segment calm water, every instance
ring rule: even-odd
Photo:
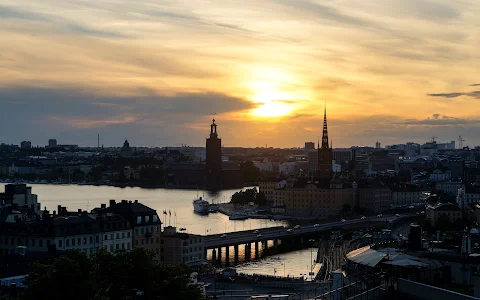
[[[188,233],[203,234],[212,234],[276,226],[289,225],[284,221],[276,221],[252,219],[232,221],[226,216],[220,213],[201,215],[194,213],[192,202],[198,195],[213,203],[229,202],[232,194],[240,189],[221,191],[215,194],[211,194],[206,191],[172,189],[146,189],[134,187],[121,188],[108,186],[29,184],[32,188],[32,192],[37,195],[42,208],[46,207],[51,212],[57,209],[57,205],[66,206],[68,210],[74,211],[78,209],[90,210],[104,203],[108,205],[109,199],[122,200],[136,200],[156,210],[165,225],[175,225],[179,228],[185,228]],[[308,273],[310,266],[310,249],[275,255],[258,261],[244,262],[244,248],[239,248],[240,265],[237,267],[239,272],[283,276],[285,268],[285,275],[296,276]],[[161,213],[165,210],[172,213],[170,217]],[[5,183],[0,183],[0,192],[4,190]],[[233,248],[229,253],[233,262]],[[316,257],[315,250],[312,257]]]
[[[57,205],[66,206],[68,210],[74,211],[78,209],[89,210],[99,206],[103,203],[108,205],[110,199],[121,200],[136,200],[156,210],[164,225],[175,225],[179,228],[185,228],[188,233],[203,234],[212,234],[276,226],[286,225],[286,222],[253,219],[232,221],[226,216],[220,213],[201,215],[194,213],[192,202],[198,195],[202,196],[211,203],[229,202],[231,195],[240,189],[221,191],[215,194],[210,194],[206,191],[171,189],[146,189],[135,187],[122,188],[106,186],[30,184],[33,193],[37,195],[42,208],[46,207],[51,212],[57,209]],[[162,214],[164,210],[171,212],[171,216]],[[0,192],[4,190],[4,183],[0,183]]]

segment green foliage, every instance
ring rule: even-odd
[[[256,196],[255,200],[255,204],[261,205],[261,206],[266,204],[266,198],[264,193],[263,192],[259,192]]]
[[[198,287],[194,285],[189,285],[190,279],[190,269],[184,265],[173,267],[155,262],[155,254],[142,248],[135,248],[131,251],[120,250],[114,255],[102,249],[96,256],[89,258],[83,253],[79,251],[68,251],[51,265],[34,264],[34,271],[26,278],[27,290],[18,298],[22,300],[39,299],[67,299],[71,300],[90,299],[100,300],[115,299],[158,299],[201,300],[205,299]]]
[[[257,192],[256,188],[251,188],[253,189],[247,189],[244,191],[239,191],[232,195],[231,200],[232,203],[237,204],[244,205],[249,203],[250,202],[255,202],[257,194]]]
[[[246,205],[251,202],[258,205],[265,205],[266,203],[266,197],[264,193],[262,192],[258,193],[256,188],[251,188],[253,189],[247,189],[244,191],[239,191],[232,195],[231,202],[235,204],[244,205]]]

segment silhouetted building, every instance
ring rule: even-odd
[[[57,140],[55,139],[49,139],[48,143],[48,147],[50,148],[54,148],[57,147]]]
[[[321,147],[319,144],[318,151],[318,161],[317,176],[322,179],[329,179],[332,174],[332,149],[329,145],[328,134],[327,121],[326,110],[325,106],[324,116],[323,131],[322,138],[322,142]]]
[[[220,188],[222,179],[222,168],[221,145],[221,140],[218,136],[217,131],[217,124],[215,124],[215,119],[212,120],[210,135],[206,141],[206,172],[207,186],[211,188]]]
[[[21,144],[21,149],[30,149],[31,147],[31,142],[29,141],[22,141]]]
[[[130,146],[128,140],[125,140],[125,141],[122,147],[120,152],[120,156],[125,157],[130,157],[132,153],[131,147]]]
[[[315,143],[313,142],[305,142],[305,147],[303,148],[307,151],[316,149],[315,148]]]

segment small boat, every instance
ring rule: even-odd
[[[249,218],[249,217],[245,215],[235,214],[236,215],[231,215],[229,218],[229,220],[244,220]]]
[[[209,203],[208,201],[202,199],[202,197],[199,197],[199,198],[193,201],[194,211],[198,213],[208,213],[210,204]]]

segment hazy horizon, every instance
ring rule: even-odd
[[[253,147],[266,145],[278,148],[302,147],[305,141],[317,141],[322,132],[323,110],[326,102],[330,137],[335,148],[363,145],[374,146],[377,140],[383,145],[410,142],[424,143],[434,136],[441,142],[457,141],[459,134],[465,138],[464,145],[479,146],[480,56],[480,1],[382,0],[363,2],[348,0],[246,0],[146,1],[104,0],[61,1],[5,0],[0,5],[0,131],[0,142],[18,144],[25,139],[36,145],[45,145],[51,137],[60,143],[96,146],[98,133],[104,146],[121,146],[126,138],[133,145],[153,147],[181,145],[204,146],[212,113],[216,113],[219,134],[225,147]]]

